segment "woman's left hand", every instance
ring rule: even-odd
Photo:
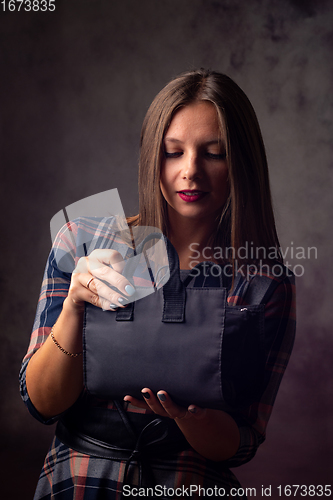
[[[173,402],[166,391],[161,390],[155,395],[149,388],[145,388],[141,391],[145,401],[140,400],[128,395],[124,397],[124,401],[130,402],[134,406],[144,409],[148,408],[158,415],[171,418],[171,419],[182,420],[193,418],[200,419],[205,417],[206,410],[193,405],[191,405],[187,408],[178,405]]]
[[[202,409],[192,404],[186,408],[178,405],[174,403],[166,391],[160,390],[156,395],[148,388],[143,388],[142,393],[145,401],[140,400],[128,395],[124,397],[124,400],[139,408],[152,410],[154,413],[163,417],[168,417],[174,420],[189,443],[196,451],[206,458],[211,460],[218,461],[226,460],[235,454],[239,446],[240,436],[237,424],[229,414],[223,411],[210,409]]]

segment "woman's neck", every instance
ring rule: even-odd
[[[215,230],[215,226],[213,224],[203,223],[201,224],[196,221],[188,219],[183,220],[178,220],[176,224],[170,224],[169,229],[169,238],[178,253],[181,269],[189,269],[194,267],[199,262],[207,260],[213,260],[213,250],[209,247],[210,243],[211,237]]]

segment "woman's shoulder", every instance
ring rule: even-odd
[[[241,275],[241,278],[250,280],[256,277],[256,280],[262,280],[269,279],[277,282],[281,282],[287,278],[294,279],[294,274],[291,269],[285,266],[282,262],[275,260],[264,262],[262,261],[239,265],[236,269],[236,272]]]
[[[110,238],[115,232],[119,231],[119,224],[115,216],[100,217],[90,216],[82,216],[69,221],[61,227],[56,236],[54,242],[55,245],[59,240],[65,241],[69,240],[72,246],[77,246],[82,241],[87,242],[92,241],[98,237]]]
[[[118,251],[124,258],[131,246],[131,241],[128,227],[124,219],[113,216],[102,217],[84,216],[67,222],[58,232],[53,243],[50,258],[54,264],[56,263],[61,270],[67,273],[72,273],[79,259],[89,255],[96,249],[112,249]]]
[[[239,267],[235,276],[233,291],[228,301],[234,304],[260,304],[258,303],[266,304],[275,295],[283,293],[290,295],[291,300],[293,300],[295,287],[295,275],[291,270],[280,262],[276,261],[272,261],[268,263],[253,264],[240,266]]]

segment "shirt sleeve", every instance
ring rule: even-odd
[[[29,362],[33,355],[45,342],[62,309],[63,302],[67,296],[71,277],[71,273],[60,269],[62,267],[69,271],[75,267],[75,249],[71,240],[68,236],[68,224],[59,233],[53,246],[48,258],[44,274],[39,297],[35,319],[27,352],[23,360],[19,377],[21,396],[29,411],[36,419],[46,424],[51,424],[58,419],[55,417],[46,421],[34,407],[29,397],[26,384],[26,370]],[[66,266],[58,266],[62,256],[66,258]],[[70,228],[70,231],[76,231],[76,227],[73,223]]]
[[[260,400],[254,403],[250,407],[236,415],[232,415],[238,425],[240,434],[240,445],[235,455],[226,461],[227,467],[235,467],[246,463],[254,457],[259,446],[266,438],[266,429],[273,407],[281,381],[289,360],[294,343],[295,331],[295,296],[294,275],[287,275],[278,285],[265,306],[265,338],[267,342],[266,352],[265,379],[264,389]],[[242,300],[242,304],[247,302]]]
[[[26,385],[26,369],[31,358],[38,349],[43,345],[50,333],[62,310],[63,303],[68,294],[72,273],[81,257],[90,254],[95,248],[111,248],[118,251],[124,258],[128,251],[128,247],[119,235],[118,223],[113,216],[104,218],[92,217],[83,217],[67,223],[58,233],[48,258],[43,278],[36,314],[29,345],[28,350],[22,362],[19,378],[21,396],[29,411],[36,419],[45,424],[53,424],[61,415],[46,420],[40,415],[30,400]]]

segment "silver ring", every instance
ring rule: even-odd
[[[89,286],[91,282],[94,278],[95,277],[91,277],[88,281],[86,285],[86,288],[90,290]]]

